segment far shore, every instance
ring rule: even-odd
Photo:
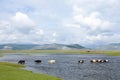
[[[0,50],[0,55],[4,54],[5,53],[19,53],[32,54],[36,53],[41,54],[101,54],[113,56],[120,56],[120,50]]]

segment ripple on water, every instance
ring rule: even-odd
[[[24,59],[26,62],[26,67],[25,69],[34,71],[35,72],[48,74],[57,76],[63,78],[65,79],[63,80],[119,80],[120,78],[120,56],[116,57],[103,55],[41,55],[37,54],[33,55],[17,54],[7,54],[0,58],[0,61],[5,61],[17,63],[20,59]],[[111,61],[108,63],[90,63],[91,58],[92,59],[107,59]],[[49,62],[47,61],[52,59],[55,59],[56,61],[56,63],[54,64],[47,63]],[[33,61],[38,59],[39,61],[39,59],[42,60],[42,63],[37,64]],[[82,64],[78,63],[78,60],[84,60],[84,63]]]

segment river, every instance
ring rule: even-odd
[[[47,74],[56,76],[64,79],[65,80],[120,80],[120,56],[115,56],[97,55],[93,55],[91,54],[87,55],[83,55],[63,54],[50,54],[52,55],[44,54],[33,54],[29,55],[23,54],[5,54],[4,56],[0,58],[0,61],[3,61],[16,63],[20,60],[23,60],[24,58],[26,67],[25,69],[30,70],[34,72]],[[92,59],[107,59],[110,61],[107,63],[91,63],[90,60]],[[56,60],[55,64],[51,64],[47,62],[50,60]],[[34,62],[34,60],[43,60],[41,61],[43,62],[38,64]],[[78,63],[78,60],[84,60],[84,63]]]

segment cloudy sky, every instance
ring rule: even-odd
[[[120,0],[0,0],[0,44],[7,43],[34,43],[38,44],[51,43],[59,43],[72,44],[77,43],[83,45],[96,45],[112,43],[116,43],[120,42]]]

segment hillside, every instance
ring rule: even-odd
[[[84,49],[86,48],[78,44],[68,44],[70,45],[64,44],[59,44],[53,43],[55,44],[1,44],[0,47],[1,50],[65,50],[78,49]]]

